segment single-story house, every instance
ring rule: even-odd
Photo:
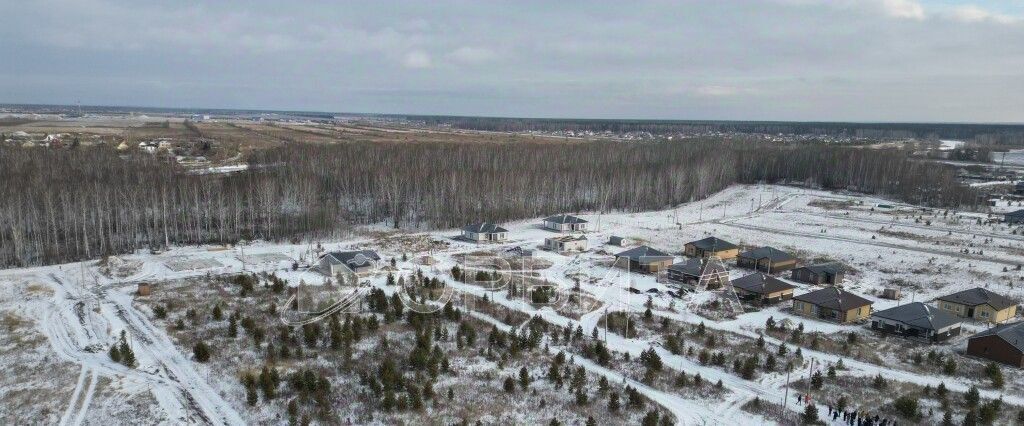
[[[975,334],[968,339],[967,354],[1014,366],[1020,368],[1024,368],[1024,321],[1008,324],[1003,324]]]
[[[1011,224],[1024,224],[1024,209],[1004,214],[1004,222]]]
[[[691,257],[710,257],[715,256],[721,259],[726,260],[736,258],[739,252],[739,247],[733,244],[715,237],[708,237],[703,239],[686,243],[684,247],[684,254]]]
[[[625,238],[617,236],[610,236],[608,241],[607,244],[610,245],[621,247],[622,247],[628,244]]]
[[[573,231],[586,231],[588,226],[588,221],[578,217],[566,214],[562,214],[545,218],[543,222],[545,228],[551,230],[560,232]]]
[[[332,277],[343,272],[349,272],[357,274],[363,273],[371,271],[376,264],[381,258],[374,250],[359,250],[357,251],[346,251],[330,252],[321,256],[316,266],[320,272]]]
[[[576,236],[567,236],[551,237],[545,238],[544,247],[549,250],[560,252],[582,251],[586,251],[588,247],[588,241],[586,237],[582,235]]]
[[[732,281],[733,288],[739,297],[744,300],[758,301],[764,303],[773,303],[791,299],[794,294],[795,286],[779,279],[763,273],[756,273],[747,275]]]
[[[680,263],[673,264],[666,269],[666,277],[672,281],[693,286],[699,285],[702,277],[705,281],[704,285],[708,288],[717,288],[721,287],[723,281],[728,278],[728,272],[725,267],[721,262],[708,261],[703,258],[693,258]]]
[[[1020,181],[1016,183],[1016,184],[1014,192],[1016,195],[1024,195],[1024,181]]]
[[[473,242],[492,241],[503,241],[507,239],[508,230],[498,225],[490,223],[485,222],[467,226],[462,229],[462,238]]]
[[[952,312],[958,316],[996,323],[1001,323],[1016,316],[1017,310],[1017,302],[1007,297],[979,287],[936,298],[937,306],[941,309]]]
[[[845,273],[845,268],[839,262],[828,262],[800,267],[792,270],[791,278],[794,280],[807,283],[821,285],[825,284],[832,285],[836,285],[842,283]]]
[[[961,334],[962,320],[950,313],[930,305],[918,302],[903,305],[875,312],[871,316],[871,329],[911,338],[921,339],[933,342],[943,341]]]
[[[870,315],[871,306],[873,302],[855,294],[846,291],[837,287],[828,287],[793,297],[793,314],[842,323],[850,323],[857,322],[867,319]]]
[[[645,245],[633,248],[622,252],[615,255],[615,265],[621,267],[629,269],[631,271],[638,271],[650,273],[656,273],[666,269],[674,262],[674,256]]]
[[[740,253],[737,258],[737,266],[770,273],[792,269],[796,267],[797,259],[788,253],[773,247],[766,246]]]

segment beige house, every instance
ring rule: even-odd
[[[640,246],[622,252],[615,255],[615,260],[614,265],[618,267],[633,271],[648,273],[657,273],[666,269],[673,264],[674,256],[648,246]]]
[[[1017,305],[1015,301],[1004,296],[979,287],[940,297],[935,301],[938,307],[962,317],[995,323],[1002,323],[1016,316],[1017,312]]]
[[[729,260],[737,257],[739,253],[739,247],[733,244],[715,237],[709,237],[700,240],[689,242],[684,245],[684,255],[691,257],[717,257],[723,260]]]
[[[829,287],[794,297],[792,312],[798,315],[841,323],[850,323],[863,321],[870,317],[872,302],[864,298],[836,287]]]
[[[585,236],[579,235],[581,236],[571,236],[551,237],[545,238],[544,248],[548,250],[560,252],[586,251],[588,247],[588,241]]]

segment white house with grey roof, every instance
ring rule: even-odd
[[[346,273],[361,274],[371,272],[381,258],[374,250],[358,250],[356,251],[343,251],[329,252],[320,257],[315,268],[328,276],[333,277],[340,273]]]
[[[501,226],[491,223],[484,222],[480,223],[474,224],[462,228],[461,238],[474,242],[498,242],[506,240],[509,231]]]
[[[962,320],[956,316],[939,308],[920,302],[914,302],[907,304],[875,312],[871,316],[871,329],[910,338],[925,340],[932,342],[940,342],[961,334]]]
[[[561,214],[559,215],[551,216],[544,219],[543,224],[546,229],[559,232],[583,232],[588,230],[588,221],[576,216],[565,214]]]

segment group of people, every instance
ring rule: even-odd
[[[853,410],[841,410],[831,405],[827,405],[828,413],[826,420],[831,419],[833,423],[841,420],[846,424],[850,426],[896,426],[896,421],[892,419],[882,417],[878,415],[871,416],[870,413]],[[811,397],[809,394],[802,394],[798,393],[796,396],[797,402],[803,404],[812,404]]]
[[[896,421],[881,417],[877,414],[872,417],[869,413],[864,412],[840,410],[829,405],[827,405],[829,416],[834,421],[839,421],[841,416],[843,422],[850,426],[896,426]]]

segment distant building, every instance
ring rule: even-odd
[[[474,242],[490,241],[497,242],[503,241],[507,239],[508,230],[498,225],[490,223],[484,222],[467,226],[462,229],[462,238]]]
[[[996,323],[1002,323],[1016,316],[1017,310],[1017,303],[1007,297],[979,287],[936,298],[937,306],[942,309],[953,313],[958,316]]]
[[[569,236],[551,237],[545,238],[545,242],[544,247],[549,250],[560,252],[586,251],[588,247],[588,239],[584,236],[581,235],[577,236]]]
[[[620,267],[627,268],[631,271],[639,271],[649,273],[656,273],[666,269],[673,263],[674,259],[672,255],[647,246],[640,246],[622,252],[615,255],[615,265]]]
[[[732,281],[732,285],[739,297],[745,300],[758,301],[764,303],[773,303],[791,299],[794,294],[795,286],[779,279],[763,273],[754,273]]]
[[[627,245],[626,239],[622,237],[616,236],[610,236],[607,244],[610,245],[622,247],[626,245]]]
[[[550,230],[561,232],[582,231],[586,231],[588,227],[588,221],[575,216],[564,214],[546,217],[543,222],[544,223],[544,227]]]
[[[1019,210],[1012,212],[1004,214],[1004,222],[1011,224],[1024,224],[1024,209]]]
[[[137,296],[149,296],[152,292],[152,285],[149,283],[139,283],[137,286]]]
[[[327,253],[320,257],[316,267],[320,272],[332,277],[340,273],[349,272],[358,274],[370,272],[379,260],[381,259],[375,251],[369,250],[359,250],[357,251],[340,251]]]
[[[828,287],[793,297],[793,314],[841,323],[850,323],[862,321],[868,318],[870,314],[870,308],[873,302],[855,294],[848,292],[837,287]]]
[[[1020,368],[1024,367],[1024,321],[1015,323],[999,325],[988,330],[977,333],[969,338],[966,353],[969,355],[983,358]]]
[[[841,284],[844,278],[845,273],[845,269],[839,262],[824,263],[800,267],[792,270],[791,278],[794,280],[807,283],[821,285],[825,284],[830,285],[834,285]]]
[[[692,258],[680,263],[676,263],[669,266],[666,270],[666,278],[672,281],[693,286],[697,285],[703,277],[709,280],[706,284],[710,288],[720,288],[723,280],[728,277],[728,272],[721,262],[709,262],[703,258]]]
[[[961,334],[962,320],[950,313],[935,307],[919,302],[915,302],[875,312],[871,316],[871,329],[910,338],[926,340],[932,342],[943,341]]]
[[[797,259],[788,253],[775,248],[766,246],[740,253],[737,258],[737,266],[756,270],[768,273],[772,273],[792,269],[796,267]]]
[[[687,243],[684,247],[684,254],[691,257],[710,257],[715,256],[721,259],[726,260],[736,258],[739,252],[739,247],[733,244],[715,237],[710,237]]]
[[[1021,181],[1016,183],[1014,190],[1014,194],[1024,196],[1024,181]]]

